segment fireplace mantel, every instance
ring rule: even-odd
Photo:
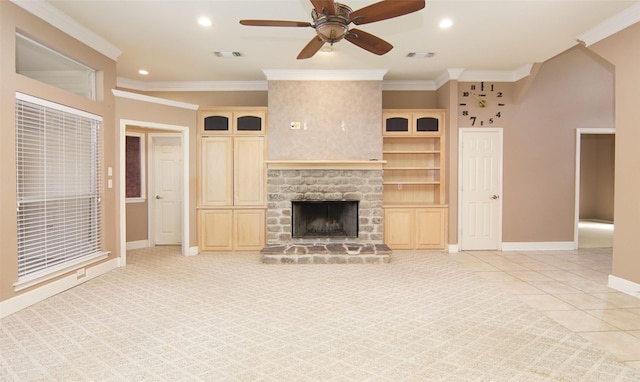
[[[308,170],[312,169],[321,170],[382,170],[386,161],[382,160],[371,160],[367,161],[363,160],[270,160],[266,161],[268,170]]]

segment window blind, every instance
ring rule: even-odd
[[[100,203],[101,165],[100,117],[60,105],[17,93],[16,98],[17,222],[18,256],[18,283],[29,281],[60,270],[102,253],[102,215]]]

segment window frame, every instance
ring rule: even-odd
[[[15,93],[16,164],[16,212],[18,249],[17,253],[18,279],[13,285],[16,292],[22,290],[107,258],[109,252],[104,252],[102,190],[102,117],[80,110],[21,93]],[[80,135],[80,141],[65,142],[66,128],[70,131],[69,139],[76,139],[75,135]],[[88,142],[89,146],[73,151],[74,145]],[[73,133],[85,128],[91,128],[84,134]],[[64,133],[60,134],[57,129],[63,129]],[[89,181],[83,181],[88,175]]]

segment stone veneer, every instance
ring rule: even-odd
[[[359,201],[359,230],[358,239],[350,238],[329,238],[325,240],[332,242],[350,242],[357,241],[375,244],[382,244],[383,240],[383,185],[382,170],[340,169],[335,170],[331,169],[269,169],[267,175],[268,198],[267,213],[267,245],[292,243],[292,200],[304,200],[311,201],[328,200],[332,201],[355,200]],[[296,241],[303,241],[307,239],[296,239]]]

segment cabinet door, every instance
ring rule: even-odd
[[[199,213],[199,224],[198,237],[199,247],[201,251],[220,251],[225,250],[229,251],[233,249],[232,241],[233,215],[233,211],[229,209],[223,210],[201,210]]]
[[[233,115],[231,112],[215,111],[205,112],[200,113],[199,117],[200,131],[201,135],[229,135],[232,131]]]
[[[264,151],[264,137],[248,137],[234,137],[234,204],[240,206],[262,206],[265,202],[264,190],[265,176]]]
[[[200,196],[201,206],[230,206],[233,202],[233,148],[232,146],[233,138],[229,137],[203,137],[201,141],[200,184]]]
[[[410,113],[402,113],[391,112],[387,113],[383,113],[383,135],[391,136],[398,135],[410,135],[412,130],[412,118]]]
[[[446,220],[447,208],[418,208],[416,211],[416,249],[444,249],[446,240]]]
[[[414,245],[414,209],[410,208],[389,208],[384,210],[384,242],[392,249],[413,249]]]
[[[236,250],[252,250],[259,251],[265,246],[265,211],[262,209],[241,209],[234,211],[234,246]]]
[[[237,111],[233,113],[234,121],[234,133],[240,135],[265,135],[265,129],[266,111],[255,110],[257,111],[249,111],[243,112]]]
[[[417,135],[440,135],[444,122],[443,113],[439,111],[425,111],[423,112],[414,112],[412,115],[412,134]]]

